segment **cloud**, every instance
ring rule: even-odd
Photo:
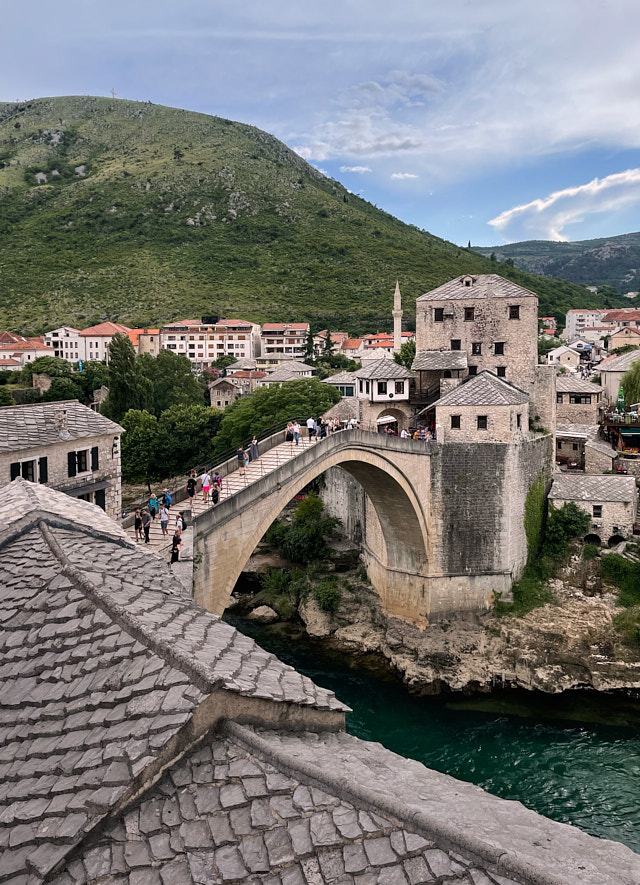
[[[400,180],[417,179],[420,177],[416,174],[412,173],[407,173],[393,172],[390,177],[393,180]]]
[[[487,223],[507,240],[542,239],[565,241],[569,238],[563,232],[567,226],[581,222],[589,215],[596,213],[620,211],[640,202],[640,168],[635,168],[607,176],[576,187],[570,187],[505,211]]]
[[[344,173],[351,173],[362,174],[371,173],[372,169],[367,166],[359,166],[341,166],[340,171]]]

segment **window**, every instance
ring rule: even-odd
[[[562,448],[562,441],[558,439],[557,438],[556,445],[558,451],[559,449],[559,452]]]
[[[405,388],[404,381],[396,381],[395,384],[395,393],[396,395],[400,395],[404,394]]]
[[[516,425],[517,423],[517,428],[521,428],[522,422],[522,416],[519,412],[516,417],[517,418]]]
[[[451,418],[451,429],[460,429],[461,423],[461,416],[459,415],[452,415]]]
[[[579,447],[577,443],[573,443],[572,446],[573,451],[577,451]]]
[[[506,367],[504,366],[498,366],[496,370],[497,372],[497,376],[500,377],[506,377]]]
[[[378,381],[377,384],[377,391],[379,395],[386,395],[387,393],[387,382],[385,381]]]
[[[556,398],[556,400],[558,404],[562,404],[563,402],[563,394],[561,393],[557,393]]]
[[[88,449],[68,452],[68,476],[72,477],[78,474],[88,472],[91,470],[97,470],[99,466],[99,455],[98,446]]]
[[[470,377],[477,375],[477,366],[473,365],[474,366],[468,366],[468,373]]]
[[[435,308],[434,311],[434,322],[443,322],[444,316],[444,309],[442,308]]]
[[[516,319],[516,320],[520,318],[520,305],[509,305],[509,320]]]
[[[488,426],[488,416],[484,415],[477,415],[477,430],[487,430]]]
[[[570,401],[569,399],[570,404],[591,404],[591,395],[586,395],[570,394]]]
[[[465,321],[473,321],[474,317],[475,307],[464,307],[464,317]]]
[[[593,505],[593,517],[596,518],[601,518],[602,516],[602,505]]]
[[[37,459],[31,459],[19,462],[15,462],[10,465],[10,479],[12,481],[18,477],[23,477],[26,481],[47,483],[47,457]]]
[[[482,346],[481,342],[473,342],[472,345],[472,355],[481,355],[482,353]]]
[[[461,349],[461,340],[459,339],[452,339],[450,343],[451,352],[452,351],[460,351]]]
[[[503,342],[495,342],[494,347],[494,354],[497,355],[504,355],[504,347],[505,343]]]

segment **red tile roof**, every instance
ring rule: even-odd
[[[342,342],[341,347],[343,349],[352,349],[356,350],[360,348],[363,340],[362,338],[347,338]]]
[[[159,334],[159,329],[130,329],[127,334],[131,341],[134,346],[138,346],[139,342],[139,338],[141,334]]]
[[[309,323],[265,323],[262,328],[262,332],[277,332],[281,330],[285,332],[290,331],[309,331]]]
[[[262,378],[267,376],[266,372],[259,370],[241,370],[235,371],[226,377],[229,379],[240,378],[257,379]]]
[[[640,335],[640,330],[636,328],[630,327],[620,327],[610,332],[612,333],[610,337],[622,333],[629,333],[633,334]]]
[[[20,361],[10,358],[0,358],[0,367],[9,366],[20,366]]]
[[[89,337],[93,336],[98,337],[106,337],[115,335],[117,333],[128,335],[131,330],[127,327],[120,324],[109,322],[103,322],[80,331],[79,335],[85,337]]]
[[[609,311],[601,317],[601,322],[609,322],[640,321],[640,309],[630,308],[625,309],[618,309]]]

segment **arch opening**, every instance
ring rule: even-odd
[[[594,544],[599,546],[603,545],[601,539],[598,535],[594,533],[589,533],[584,538],[584,544]]]
[[[609,548],[614,547],[626,540],[622,535],[618,534],[613,534],[608,540],[607,544]]]

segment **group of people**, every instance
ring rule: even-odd
[[[215,505],[219,502],[222,486],[222,478],[217,470],[212,477],[208,470],[205,470],[202,479],[202,483],[201,487],[203,503]],[[197,490],[198,478],[195,468],[191,470],[185,486],[190,506],[192,506]]]
[[[150,541],[149,535],[152,522],[159,518],[162,533],[163,537],[168,535],[169,513],[173,501],[168,489],[164,489],[163,494],[159,497],[152,493],[146,506],[142,508],[136,508],[134,518],[134,530],[136,542],[143,542],[147,545]],[[179,512],[176,516],[176,531],[180,536],[185,524],[184,515]]]
[[[241,445],[238,447],[236,455],[237,457],[239,475],[243,475],[250,462],[257,461],[259,457],[258,441],[256,436],[254,435],[249,445],[246,449]]]
[[[316,419],[309,417],[306,422],[307,433],[309,440],[317,440],[325,438],[331,433],[345,429],[338,418],[320,418]],[[285,432],[285,441],[294,443],[298,446],[302,431],[301,426],[297,420],[293,422],[288,422]],[[359,422],[354,418],[347,424],[348,428],[357,427]]]
[[[406,439],[410,438],[416,440],[431,440],[435,439],[435,428],[432,430],[423,425],[412,433],[404,428],[401,432],[399,437]]]

